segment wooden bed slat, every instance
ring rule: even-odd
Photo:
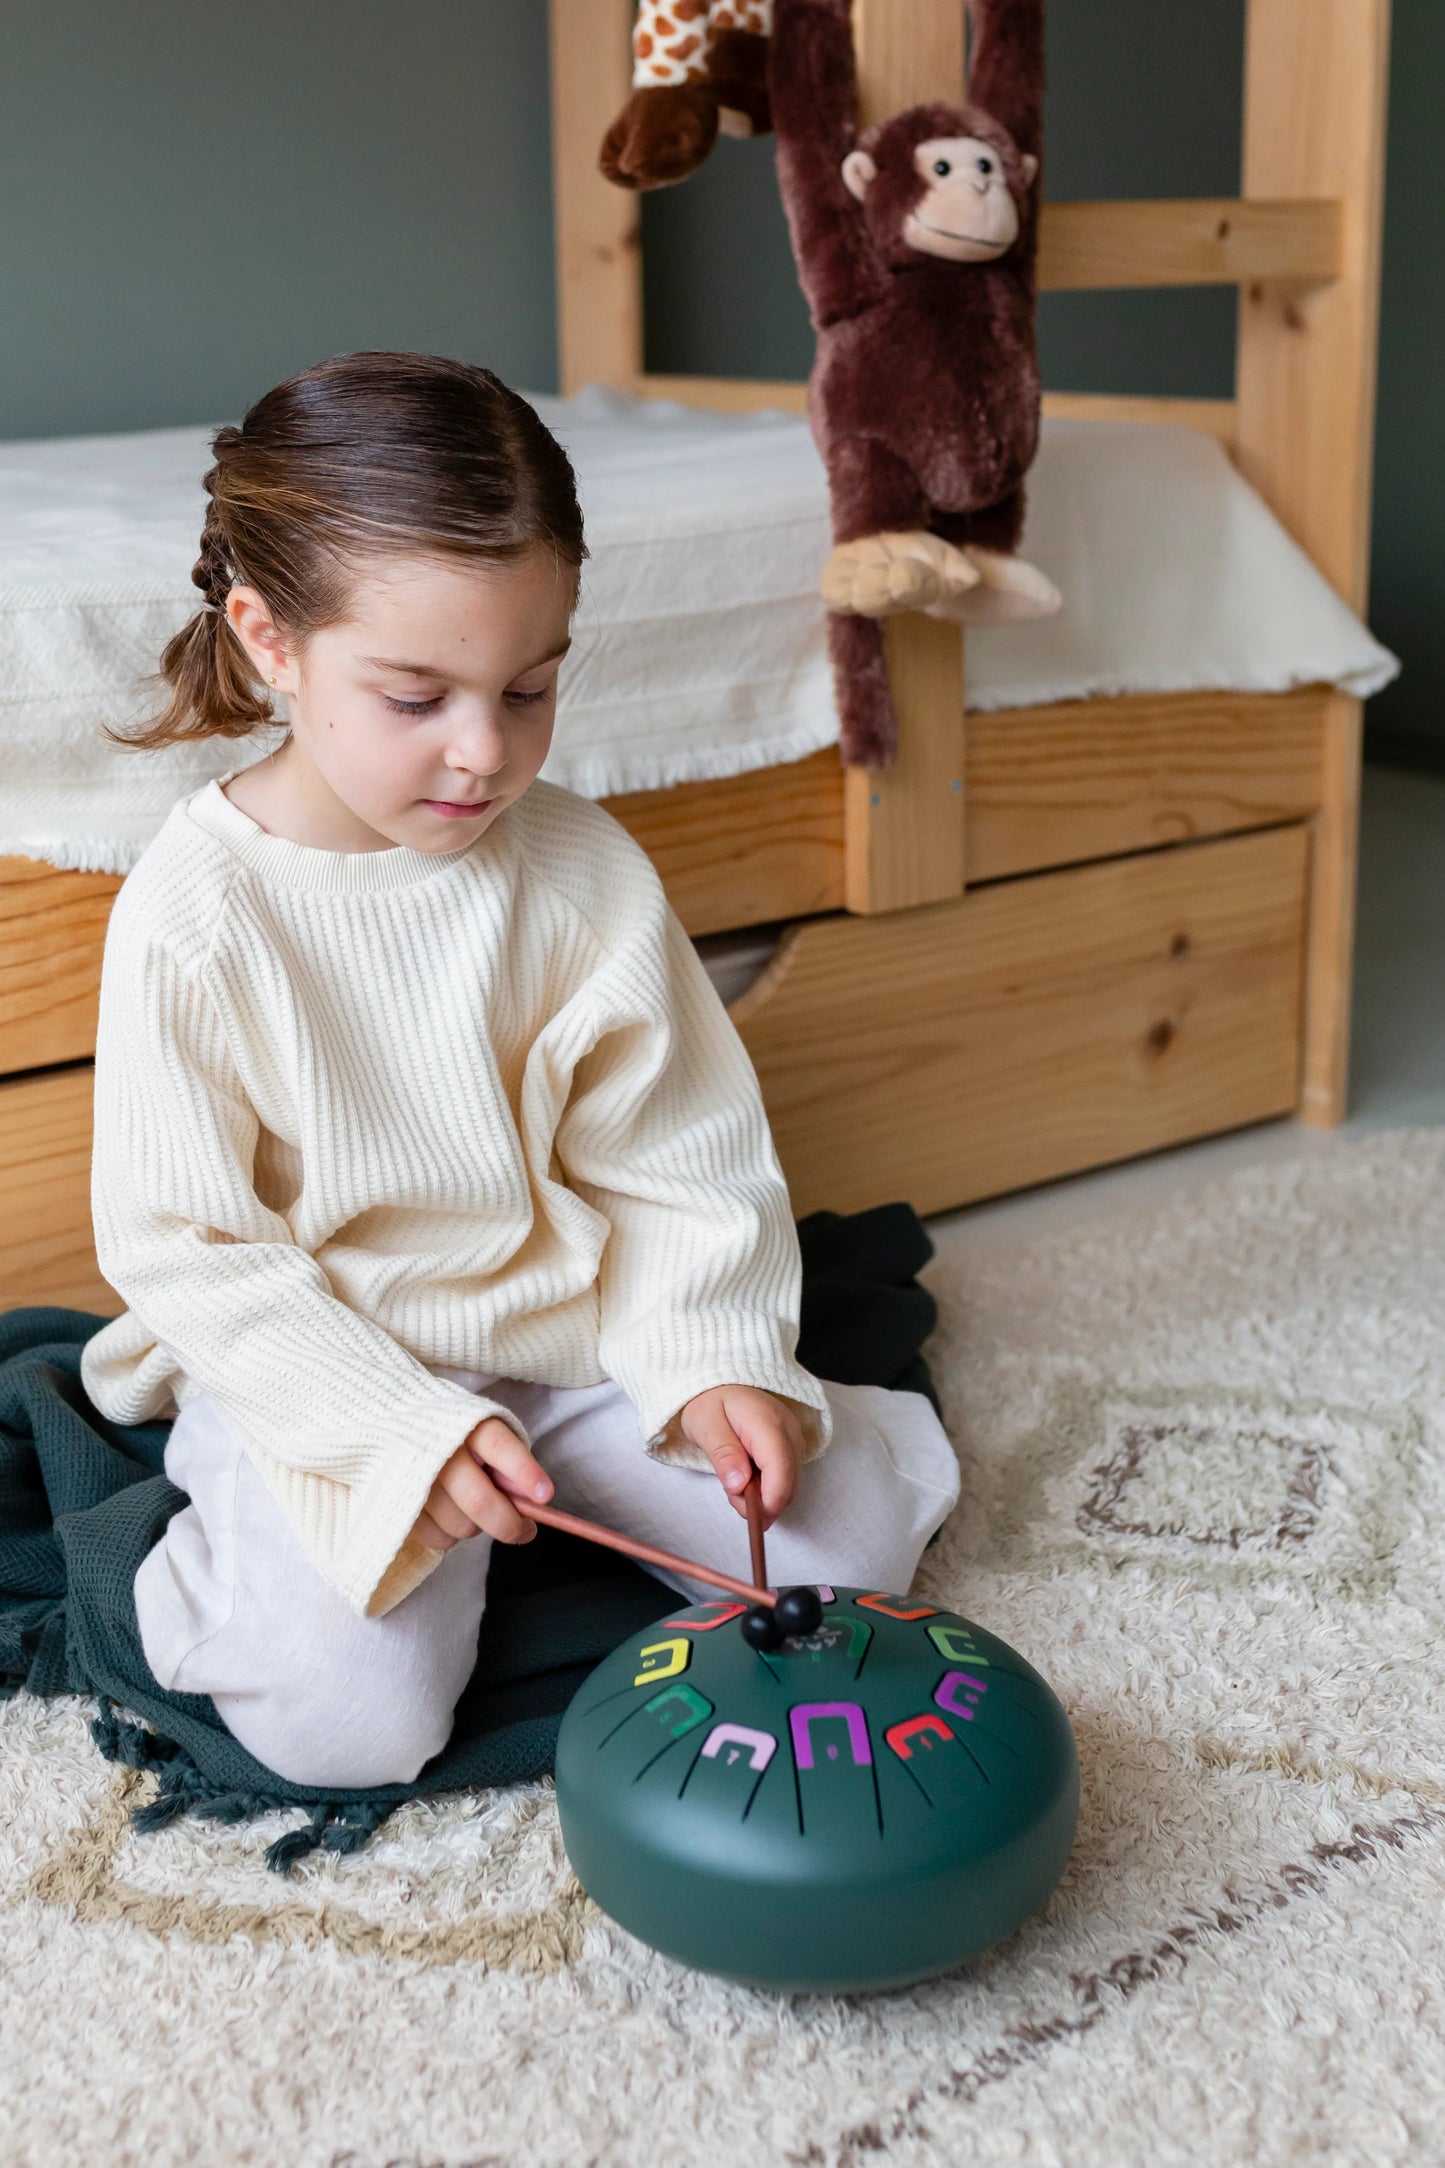
[[[669,899],[691,935],[699,935],[840,908],[844,899],[844,815],[841,771],[835,748],[830,746],[804,759],[730,777],[611,797],[602,801],[647,851],[660,871]]]
[[[122,1305],[100,1276],[95,1259],[90,1204],[93,1091],[93,1066],[86,1065],[0,1083],[0,1310],[47,1303],[117,1314]]]
[[[87,1058],[93,1051],[103,943],[113,897],[121,885],[121,876],[68,871],[26,857],[0,857],[0,1074]]]
[[[1201,399],[1059,392],[1044,392],[1042,402],[1044,417],[1192,427],[1216,438],[1232,456],[1236,423],[1235,403],[1232,399]]]
[[[900,1195],[926,1214],[1292,1110],[1297,1095],[1300,976],[1308,835],[1300,825],[976,889],[950,903],[865,920],[843,915],[791,929],[765,975],[731,1009],[758,1072],[795,1212],[857,1210]]]
[[[971,885],[1047,868],[1308,818],[1321,803],[1324,723],[1333,696],[1328,688],[1310,687],[1279,695],[1200,693],[1075,701],[1025,710],[970,715],[967,772],[967,850]]]
[[[1045,204],[1040,222],[1039,283],[1041,290],[1115,289],[1245,283],[1253,280],[1313,283],[1334,279],[1341,265],[1341,204],[1324,197],[1292,200],[1196,199],[1143,199]]]
[[[1236,424],[1235,402],[1231,399],[1197,399],[1085,393],[1045,392],[1041,403],[1046,417],[1194,427],[1216,438],[1228,448],[1232,448]],[[787,380],[734,379],[642,372],[631,386],[638,396],[672,400],[702,410],[749,414],[769,407],[804,416],[807,410],[807,382]]]

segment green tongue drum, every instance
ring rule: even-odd
[[[820,1587],[821,1624],[769,1647],[754,1647],[741,1629],[749,1606],[732,1598],[684,1607],[612,1652],[577,1692],[560,1728],[555,1779],[564,1844],[579,1880],[601,1909],[639,1938],[679,1961],[758,1986],[791,1992],[848,1992],[899,1986],[952,1969],[999,1941],[1044,1905],[1062,1875],[1075,1834],[1080,1786],[1074,1737],[1059,1699],[1014,1649],[957,1615],[878,1591]]]

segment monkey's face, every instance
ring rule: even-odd
[[[890,137],[908,117],[902,115],[874,146],[878,155],[860,147],[849,154],[841,167],[845,184],[866,211],[877,237],[889,252],[900,241],[906,249],[962,263],[989,263],[1004,255],[1020,235],[1020,213],[1015,191],[1027,191],[1037,171],[1037,161],[1004,142],[969,133],[928,135],[909,144]]]
[[[932,254],[963,262],[991,261],[1006,251],[1019,236],[1019,212],[1008,186],[1000,153],[978,137],[962,136],[927,140],[915,149],[915,165],[925,185],[923,196],[904,221],[903,236],[911,246]]]

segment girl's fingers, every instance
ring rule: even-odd
[[[765,1512],[770,1522],[791,1502],[796,1488],[797,1470],[801,1454],[801,1440],[795,1449],[790,1439],[783,1438],[770,1452],[758,1454],[762,1469],[762,1493]]]
[[[452,1547],[457,1539],[448,1535],[438,1526],[429,1513],[424,1510],[418,1517],[412,1529],[412,1535],[423,1547],[441,1552]]]
[[[424,1510],[441,1533],[451,1542],[464,1541],[477,1532],[475,1520],[452,1494],[445,1468],[434,1485]]]
[[[747,1451],[760,1473],[760,1489],[766,1528],[788,1506],[794,1494],[803,1445],[801,1426],[790,1410],[776,1404],[759,1407],[750,1404],[745,1411],[740,1410],[737,1419]]]
[[[742,1494],[754,1471],[754,1464],[722,1409],[713,1402],[699,1407],[690,1418],[689,1433],[711,1461],[735,1511],[745,1520],[746,1508]]]
[[[488,1418],[472,1432],[466,1442],[476,1461],[505,1480],[505,1486],[544,1504],[551,1499],[554,1490],[551,1480],[527,1446],[510,1426],[499,1418]]]
[[[517,1511],[492,1481],[471,1451],[464,1449],[442,1472],[438,1480],[454,1506],[467,1516],[476,1529],[506,1543],[528,1542],[536,1536],[536,1524]]]

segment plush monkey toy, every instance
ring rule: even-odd
[[[1015,555],[1024,513],[1023,477],[1036,452],[1040,399],[1035,333],[1035,276],[1043,83],[1043,0],[967,0],[976,38],[967,105],[920,104],[859,133],[849,0],[776,0],[769,83],[783,206],[818,342],[809,388],[809,421],[828,473],[835,545],[822,577],[845,763],[887,767],[896,753],[897,723],[885,670],[881,616],[911,609],[961,623],[1001,623],[1056,612],[1061,597],[1044,574]]]
[[[771,126],[767,87],[767,55],[773,0],[640,0],[633,30],[634,71],[632,97],[603,140],[599,168],[616,185],[636,189],[655,188],[681,181],[702,165],[720,132],[741,136],[765,134]]]

